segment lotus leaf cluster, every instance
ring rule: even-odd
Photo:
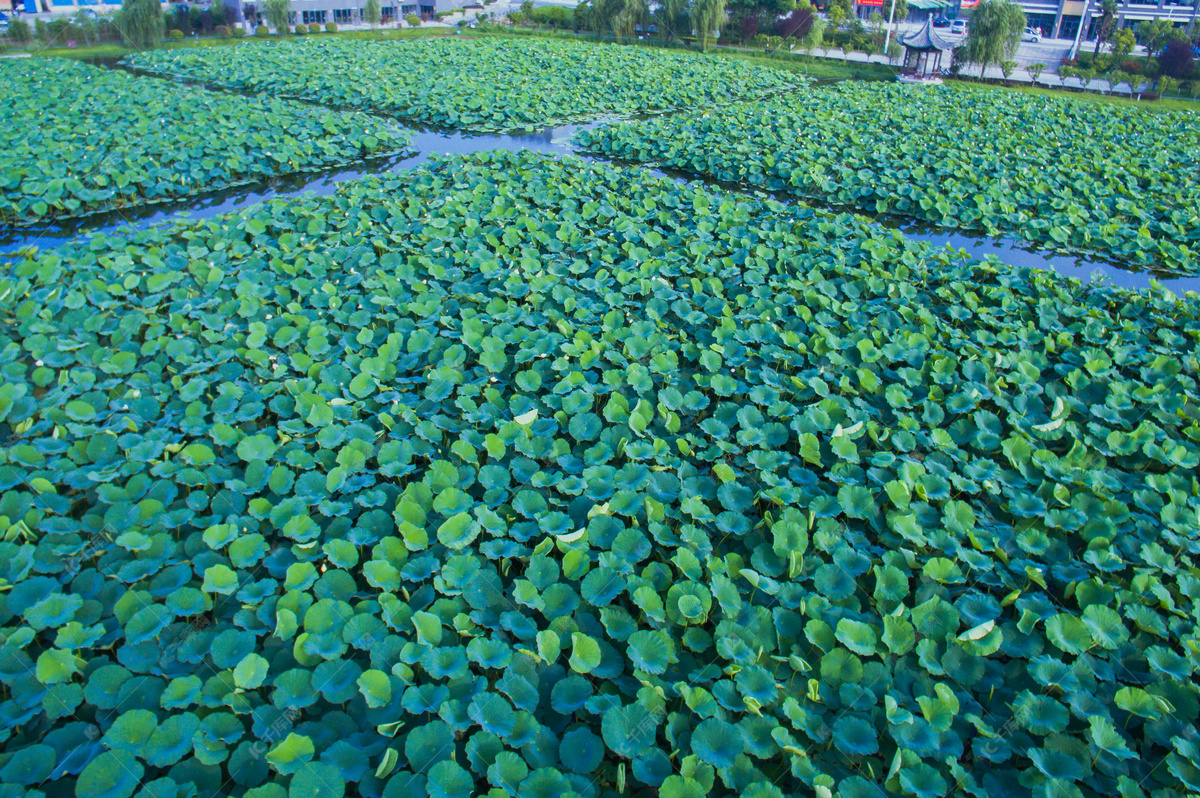
[[[160,79],[141,77],[63,59],[0,59],[0,109],[5,123],[0,129],[0,224],[22,224],[175,199],[287,174],[342,165],[369,156],[405,151],[411,137],[391,123],[360,113],[334,111],[271,98],[248,98],[176,85]]]
[[[1200,116],[1192,112],[1148,113],[1139,109],[1012,92],[848,82],[827,89],[794,94],[759,103],[697,109],[671,117],[578,132],[577,139],[586,149],[612,157],[647,162],[724,181],[745,183],[876,214],[895,214],[938,225],[1016,235],[1037,245],[1165,271],[1196,273],[1200,268]]]
[[[938,250],[859,219],[569,159],[487,152],[345,185],[334,195],[264,203],[237,215],[92,239],[8,264],[0,277],[0,439],[0,795],[465,798],[892,796],[1105,796],[1179,798],[1200,790],[1197,610],[1200,306],[1159,291],[1134,294]]]
[[[420,123],[475,132],[526,131],[597,119],[711,106],[741,98],[762,96],[802,84],[804,79],[780,70],[755,66],[742,61],[644,49],[546,40],[461,39],[447,37],[391,42],[321,40],[185,50],[140,52],[126,57],[126,63],[153,73],[220,86],[307,100],[338,108],[360,109]]]

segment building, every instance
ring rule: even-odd
[[[292,0],[292,25],[333,22],[338,24],[365,23],[364,10],[367,0]],[[460,10],[469,5],[478,5],[480,0],[381,0],[381,24],[393,24],[412,14],[428,19],[440,13]],[[15,1],[27,13],[46,11],[70,15],[82,8],[90,8],[101,14],[116,12],[120,7],[122,0],[0,0],[0,10],[8,10]],[[246,21],[256,25],[261,18],[260,8],[261,0],[225,0],[226,6],[241,7]],[[175,5],[190,5],[182,0],[161,3],[164,13],[169,15]]]
[[[1102,12],[1102,0],[1017,0],[1025,11],[1028,26],[1041,29],[1047,38],[1075,39],[1082,23],[1084,27],[1084,40],[1094,39]],[[1121,2],[1118,13],[1118,27],[1134,27],[1143,20],[1170,19],[1178,28],[1186,28],[1200,13],[1200,0],[1158,0],[1158,2]],[[979,5],[979,0],[908,0],[909,13],[906,20],[910,22],[924,22],[928,16],[944,16],[951,19],[970,15],[971,10]],[[856,0],[856,16],[864,20],[874,12],[882,12],[885,0]]]
[[[1102,2],[1098,0],[1043,0],[1043,2],[1021,2],[1026,13],[1029,26],[1042,29],[1048,38],[1075,39],[1083,25],[1083,40],[1094,39],[1102,12]],[[1176,27],[1185,28],[1200,14],[1200,0],[1159,0],[1159,2],[1122,2],[1118,9],[1117,28],[1134,27],[1143,20],[1170,19]]]
[[[364,12],[367,0],[292,0],[293,24],[323,24],[332,22],[340,25],[366,23]],[[381,0],[380,25],[394,24],[411,14],[428,19],[440,13],[460,10],[477,0]],[[247,22],[255,23],[262,18],[259,2],[243,0],[242,7]]]

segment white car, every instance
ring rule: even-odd
[[[1041,30],[1030,27],[1026,27],[1023,32],[1021,37],[1022,41],[1034,42],[1035,43],[1039,42],[1042,37]]]
[[[967,25],[965,20],[954,20],[950,27],[950,33],[954,35],[965,35],[967,31]]]

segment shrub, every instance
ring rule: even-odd
[[[259,25],[255,31],[255,35],[259,37],[265,37],[269,36],[270,32],[268,27],[264,25]]]
[[[308,33],[313,34],[321,32],[322,29],[320,24],[316,23],[309,23],[307,26]]]
[[[1121,70],[1127,73],[1133,74],[1142,72],[1143,67],[1143,63],[1135,60],[1126,59],[1122,61],[1120,66]]]
[[[526,16],[529,21],[536,24],[558,29],[570,29],[574,27],[574,10],[559,6],[547,6],[532,9]]]
[[[1040,62],[1032,64],[1027,67],[1027,71],[1031,78],[1034,84],[1037,82],[1046,65]]]
[[[181,30],[177,29],[173,29],[168,32],[167,37],[168,39],[177,40],[182,39],[184,34]]]
[[[235,38],[243,37],[247,35],[247,32],[241,25],[230,28],[230,35]]]
[[[228,27],[224,25],[219,25],[214,28],[214,32],[217,37],[222,38],[226,38],[230,36],[230,31]]]
[[[1159,73],[1159,62],[1153,58],[1148,58],[1146,62],[1142,65],[1141,74],[1145,77],[1156,77]]]
[[[336,33],[338,30],[338,26],[334,22],[330,22],[325,24],[325,32]]]
[[[440,21],[454,12],[450,11],[444,11],[442,12],[438,12],[435,16],[438,21]]]
[[[27,22],[22,19],[17,19],[10,22],[9,31],[8,35],[14,41],[20,44],[26,44],[32,40],[32,32]]]
[[[420,18],[414,14],[409,14],[404,18],[407,24],[412,27],[416,27],[420,26],[421,22]]]
[[[307,33],[307,29],[305,25],[300,24],[295,27],[294,31],[295,35],[304,35]]]

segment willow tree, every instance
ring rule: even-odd
[[[123,39],[127,44],[140,48],[154,47],[164,38],[165,24],[159,0],[123,0],[122,6],[115,18],[115,23]]]
[[[1015,53],[1026,24],[1026,15],[1020,6],[1006,0],[983,0],[971,15],[968,36],[965,46],[967,61],[980,65],[981,79],[988,65],[1011,59]]]
[[[634,38],[637,24],[647,20],[649,11],[646,0],[596,0],[592,13],[592,21],[596,31],[609,30],[619,40]]]
[[[718,34],[726,16],[726,0],[694,0],[692,7],[692,20],[703,51],[707,51],[710,38],[714,32]]]
[[[680,31],[686,32],[689,26],[690,18],[689,0],[662,0],[653,13],[660,27],[665,29],[671,39],[681,39]]]
[[[290,0],[264,0],[263,5],[264,14],[268,23],[275,28],[278,34],[284,33],[290,25],[291,5]]]

